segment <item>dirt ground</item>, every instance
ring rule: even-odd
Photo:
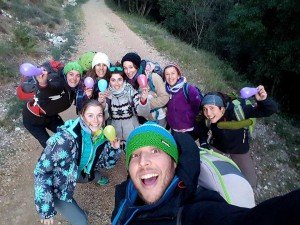
[[[15,130],[9,131],[4,128],[0,128],[0,201],[0,225],[17,224],[40,224],[39,219],[34,207],[33,188],[33,170],[42,149],[36,140],[28,134],[21,124],[21,119],[15,121]],[[72,58],[77,59],[80,54],[86,51],[92,50],[107,53],[113,63],[121,60],[122,56],[131,51],[136,51],[144,58],[151,59],[165,65],[168,59],[161,54],[130,30],[120,18],[105,5],[103,0],[91,0],[82,6],[84,15],[85,25],[82,31],[82,41],[78,47],[78,53]],[[124,180],[127,175],[123,165],[124,157],[119,164],[112,170],[106,173],[110,179],[110,184],[104,187],[92,183],[88,184],[78,184],[75,193],[75,198],[79,204],[88,212],[90,223],[92,225],[96,224],[100,225],[110,224],[110,216],[114,203],[114,186]],[[257,198],[281,194],[286,191],[284,184],[289,183],[295,183],[299,188],[299,177],[294,170],[290,168],[287,162],[288,158],[284,151],[280,152],[282,160],[279,163],[271,159],[265,159],[262,152],[253,151],[259,182],[258,188],[255,190]],[[258,141],[253,145],[255,149],[259,149],[259,146],[267,146],[277,144],[284,146],[283,142],[278,138],[273,131],[259,123],[257,127],[259,134]],[[14,84],[9,84],[0,88],[0,117],[5,114],[5,104],[3,100],[14,94]],[[64,119],[74,118],[76,116],[74,108],[72,108],[62,114]],[[59,216],[55,216],[55,224],[68,224]],[[267,176],[263,173],[272,166],[276,169],[273,171],[269,171]],[[268,134],[268,139],[264,137]],[[296,177],[296,182],[292,179]]]

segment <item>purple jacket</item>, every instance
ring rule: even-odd
[[[186,99],[183,92],[183,88],[180,89],[177,93],[173,94],[171,94],[169,102],[167,104],[167,121],[172,130],[173,129],[179,130],[193,128],[195,124],[195,119],[197,115],[199,112],[199,108],[201,103],[201,99],[197,90],[193,85],[189,85],[188,87],[188,91],[190,102]]]

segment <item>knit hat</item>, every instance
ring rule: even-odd
[[[146,122],[146,123],[138,127],[132,131],[127,139],[126,144],[126,166],[128,169],[132,154],[138,149],[142,147],[151,146],[156,147],[169,155],[174,159],[177,164],[178,160],[178,151],[176,143],[172,135],[165,129],[161,126],[154,122]]]
[[[181,69],[177,64],[173,63],[170,63],[164,68],[163,72],[163,76],[165,74],[165,70],[168,68],[173,67],[175,67],[177,71],[179,76],[182,76],[183,74]]]
[[[220,107],[225,107],[224,101],[223,101],[221,97],[216,94],[212,94],[208,93],[210,94],[205,95],[203,99],[202,98],[201,106],[203,106],[208,104],[210,105],[214,105]]]
[[[122,66],[125,61],[129,61],[133,63],[137,68],[139,68],[141,63],[141,57],[137,54],[133,52],[129,52],[131,53],[127,53],[122,59],[121,62]]]
[[[74,62],[70,62],[66,64],[63,70],[64,75],[67,75],[67,73],[73,70],[78,71],[82,77],[83,71],[83,69],[77,61],[72,61]]]
[[[96,53],[92,61],[92,68],[94,68],[97,64],[101,63],[105,64],[109,69],[110,67],[110,61],[108,57],[105,53],[99,52],[97,53]]]
[[[86,52],[79,57],[78,63],[80,64],[84,71],[87,71],[92,68],[92,61],[94,57],[96,54],[97,53],[93,51],[89,51],[87,52]]]

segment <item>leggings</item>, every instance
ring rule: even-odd
[[[60,213],[61,213],[64,218],[72,225],[87,225],[88,223],[88,218],[86,213],[78,206],[77,202],[76,202],[73,198],[71,203],[69,202],[63,201],[56,198],[54,198],[55,209]]]

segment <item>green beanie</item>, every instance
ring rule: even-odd
[[[127,139],[126,144],[126,166],[128,169],[132,154],[138,149],[143,147],[150,146],[156,147],[169,155],[173,158],[176,163],[178,162],[178,151],[176,143],[172,135],[165,129],[161,126],[156,123],[152,122],[148,122],[138,127],[132,131]]]
[[[74,62],[70,62],[66,64],[63,70],[64,75],[67,75],[67,73],[73,70],[75,70],[79,72],[82,77],[83,71],[83,69],[77,61],[72,61]]]
[[[92,67],[92,62],[94,57],[96,53],[97,52],[91,51],[87,51],[89,52],[86,52],[79,57],[78,63],[80,64],[84,71],[87,71],[91,69]]]

